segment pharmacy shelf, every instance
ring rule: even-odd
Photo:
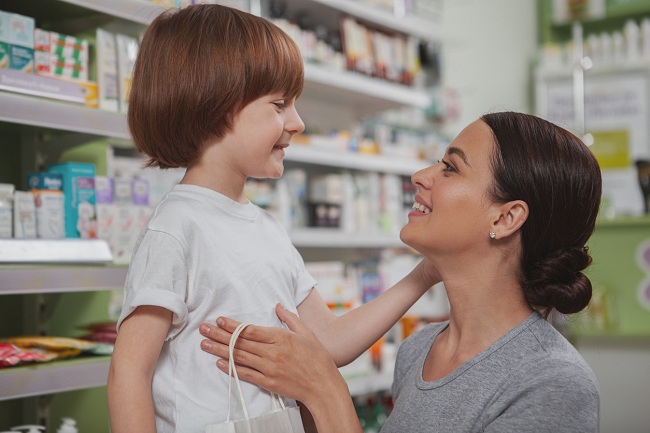
[[[372,374],[349,378],[343,378],[346,380],[351,396],[360,396],[386,391],[390,391],[393,383],[393,373],[374,373]]]
[[[167,9],[150,1],[136,0],[113,0],[109,1],[103,0],[60,0],[67,3],[82,7],[141,24],[148,25],[158,14]]]
[[[298,5],[303,8],[325,7],[344,13],[385,28],[431,41],[441,41],[441,25],[437,22],[410,15],[399,17],[392,13],[357,1],[343,0],[294,0],[291,4]],[[149,1],[137,0],[113,0],[109,1],[103,0],[60,0],[67,3],[82,7],[141,24],[147,25],[160,13],[166,8]]]
[[[0,121],[31,126],[47,128],[112,137],[129,139],[129,135],[125,116],[119,114],[86,107],[78,104],[71,103],[25,95],[6,92],[0,92]]]
[[[0,370],[0,401],[28,397],[37,396],[97,387],[106,385],[110,362],[110,356],[82,358],[66,361],[62,361],[10,368]]]
[[[16,263],[65,264],[78,263],[87,264],[110,263],[114,260],[107,241],[95,239],[0,239],[0,263]]]
[[[110,362],[110,356],[80,358],[72,360],[30,365],[31,366],[16,367],[0,370],[0,401],[51,394],[69,391],[98,387],[106,385]],[[371,374],[369,375],[346,379],[351,395],[355,396],[390,390],[392,383],[392,374]]]
[[[46,293],[89,292],[115,290],[123,290],[128,270],[126,266],[66,266],[54,265],[42,266],[26,265],[9,267],[0,265],[0,295]]]
[[[299,248],[394,248],[405,247],[397,235],[390,235],[382,233],[350,233],[334,228],[307,228],[305,229],[296,229],[289,231],[290,238],[295,246]]]
[[[307,9],[315,9],[319,7],[325,7],[357,18],[363,21],[369,22],[376,26],[380,26],[386,29],[414,36],[429,41],[440,41],[442,38],[441,25],[438,19],[425,19],[421,17],[412,15],[397,16],[396,14],[373,6],[364,1],[338,0],[286,0],[290,10]]]
[[[11,123],[126,139],[130,138],[125,115],[91,108],[78,104],[27,95],[0,91],[0,121]],[[322,66],[305,64],[305,88],[304,95],[324,99],[331,99],[340,103],[347,101],[354,106],[357,114],[372,114],[386,109],[407,106],[426,107],[431,99],[426,93],[400,85],[384,81],[347,71],[332,71]]]
[[[76,104],[26,95],[0,91],[0,121],[25,125],[125,139],[130,139],[125,115],[90,108]],[[389,156],[346,153],[339,153],[293,144],[287,151],[286,160],[326,166],[408,175],[429,165],[425,161]],[[381,87],[391,83],[379,83]]]
[[[336,152],[309,147],[308,145],[292,144],[286,151],[285,161],[289,161],[308,164],[351,169],[363,171],[387,173],[408,176],[419,170],[427,167],[431,164],[426,161],[388,156],[378,155],[367,155],[352,153],[340,152]]]
[[[316,98],[323,100],[337,103],[341,106],[349,105],[353,107],[358,115],[364,116],[390,109],[406,106],[424,109],[431,104],[432,96],[425,90],[383,80],[359,73],[345,70],[338,70],[324,66],[305,62],[304,68],[305,86],[302,97]]]

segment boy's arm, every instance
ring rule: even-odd
[[[297,308],[301,319],[316,336],[325,347],[338,367],[348,364],[360,355],[389,330],[426,291],[442,279],[429,261],[425,259],[416,266],[413,271],[392,287],[373,300],[339,317],[335,317],[315,289],[310,294]]]
[[[162,347],[168,332],[173,313],[163,307],[149,306],[140,306],[134,311],[122,322],[111,361],[108,378],[108,404],[111,429],[113,433],[131,432],[148,433],[155,433],[156,429],[151,388],[153,373]]]

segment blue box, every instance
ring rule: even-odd
[[[65,232],[67,238],[97,238],[96,200],[95,185],[94,181],[95,177],[95,164],[70,162],[66,162],[53,165],[47,168],[49,173],[60,173],[63,177],[63,190],[65,198]]]
[[[63,190],[63,174],[58,173],[37,172],[39,173],[28,173],[28,190]]]

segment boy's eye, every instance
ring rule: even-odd
[[[286,104],[283,102],[276,102],[273,104],[281,110],[284,110],[286,108]]]

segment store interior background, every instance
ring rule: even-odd
[[[508,110],[535,113],[535,91],[534,68],[539,58],[542,43],[551,41],[557,34],[570,35],[568,26],[554,27],[549,18],[551,0],[442,0],[442,82],[456,114],[441,126],[442,131],[451,138],[464,127],[486,112]],[[621,333],[576,333],[571,336],[572,341],[594,370],[601,385],[601,431],[607,433],[637,433],[650,431],[650,311],[647,311],[647,323],[639,332]],[[607,281],[627,281],[628,275],[626,269],[608,268],[609,254],[633,258],[635,253],[626,250],[627,244],[616,243],[618,226],[605,226],[612,237],[597,244],[594,267],[600,266],[608,270]],[[64,402],[52,399],[53,410],[62,413],[62,405],[77,404],[81,412],[95,412],[97,404],[105,401],[103,388],[76,393]],[[9,317],[16,317],[13,310],[22,308],[19,299],[5,297],[0,303],[0,338],[20,331],[21,326]],[[650,16],[650,0],[630,0],[632,13],[603,23],[602,28],[619,29],[626,19],[640,20],[641,16]],[[1,142],[0,170],[5,173],[15,172],[17,154],[12,146]],[[650,226],[645,215],[642,224],[625,225],[620,229],[624,236],[635,238],[650,238]],[[3,418],[17,420],[13,413],[24,411],[19,402],[11,401],[0,402],[0,429],[10,426],[3,423]],[[104,305],[109,302],[107,294],[93,294],[78,302],[84,305]],[[0,2],[0,9],[7,9],[6,2]],[[65,311],[60,315],[80,313]],[[627,311],[619,311],[618,315],[625,315]],[[607,254],[601,255],[603,250],[610,250]]]

